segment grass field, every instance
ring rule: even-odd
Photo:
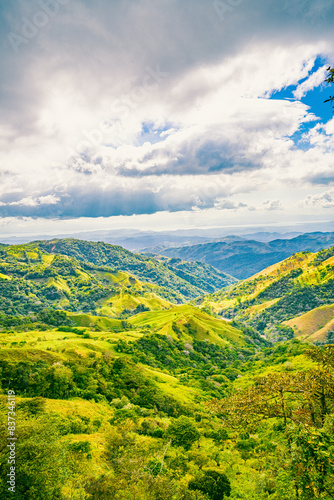
[[[334,322],[334,304],[320,307],[312,310],[300,316],[285,322],[285,324],[293,328],[296,336],[301,337],[309,338],[313,340],[322,340],[326,339],[327,334]]]

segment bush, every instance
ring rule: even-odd
[[[167,430],[167,434],[172,440],[173,444],[184,447],[187,450],[189,450],[193,444],[200,438],[200,434],[193,420],[188,417],[182,416],[172,421]]]
[[[226,476],[221,472],[214,470],[206,470],[204,473],[198,476],[193,480],[189,482],[189,490],[198,490],[205,494],[212,500],[222,500],[226,496],[230,496],[231,491],[230,482]]]

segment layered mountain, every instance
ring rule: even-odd
[[[334,247],[316,253],[306,252],[298,253],[279,263],[269,267],[250,278],[238,284],[227,291],[222,291],[195,301],[210,312],[215,312],[226,318],[238,320],[253,326],[257,331],[274,340],[290,338],[295,335],[317,341],[331,340],[333,335],[334,313]]]
[[[248,240],[240,237],[232,236],[220,240],[202,244],[175,248],[159,248],[158,252],[163,255],[168,257],[179,258],[189,261],[200,261],[208,264],[239,279],[245,279],[253,275],[269,266],[281,261],[298,252],[305,251],[316,252],[329,247],[334,244],[334,233],[325,233],[317,232],[315,233],[304,234],[291,239],[278,239],[268,242],[264,242],[253,240]]]
[[[34,377],[42,372],[46,374],[56,366],[71,365],[81,358],[105,356],[131,356],[136,363],[141,362],[147,367],[169,373],[178,367],[186,370],[197,390],[182,387],[176,379],[173,384],[174,390],[162,385],[162,399],[173,396],[173,407],[184,397],[184,393],[189,393],[188,402],[196,395],[205,398],[201,388],[203,383],[212,395],[221,395],[224,391],[211,375],[215,373],[216,365],[224,369],[242,353],[255,353],[258,347],[267,343],[255,332],[245,331],[230,324],[222,318],[215,317],[189,304],[176,306],[180,295],[162,286],[142,281],[127,272],[104,265],[98,265],[59,253],[50,253],[35,244],[12,246],[1,245],[0,252],[0,322],[1,359],[26,364],[26,369]],[[183,272],[195,271],[193,262],[188,269],[187,263],[165,259],[159,261],[138,260],[141,262],[155,264],[163,269],[165,261],[170,267],[164,267],[171,275],[174,267]],[[131,252],[123,254],[120,248],[112,248],[119,256],[118,266],[122,266],[121,257],[125,255],[133,266],[135,257]],[[107,398],[113,398],[105,382],[102,388],[94,388],[95,393]],[[164,376],[159,371],[153,376],[163,385]],[[98,244],[90,248],[104,255]],[[79,389],[77,389],[83,398],[89,391]],[[59,243],[69,248],[71,244],[67,241]],[[17,387],[22,383],[13,374]],[[199,265],[201,271],[209,266]],[[50,250],[55,251],[55,241]],[[198,279],[204,279],[200,271]]]
[[[72,239],[38,241],[31,244],[50,254],[56,253],[69,256],[81,261],[99,266],[109,266],[115,271],[122,271],[130,273],[141,280],[155,284],[169,289],[171,293],[170,299],[175,301],[177,296],[179,303],[205,293],[211,293],[236,282],[236,278],[214,268],[208,264],[188,262],[183,262],[179,259],[165,259],[154,256],[147,256],[134,253],[121,247],[102,242],[90,242]]]

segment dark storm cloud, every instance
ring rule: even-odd
[[[123,215],[146,214],[150,214],[161,211],[173,211],[191,210],[194,204],[193,194],[184,192],[182,196],[175,196],[172,192],[168,190],[164,192],[155,192],[149,189],[100,189],[89,186],[76,189],[71,188],[64,195],[60,195],[57,201],[51,204],[39,203],[37,199],[30,200],[23,199],[21,203],[19,202],[4,204],[0,204],[0,216],[5,217],[32,217],[55,218],[96,217],[105,217]],[[205,203],[205,207],[213,206],[213,201]]]

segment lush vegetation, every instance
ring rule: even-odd
[[[14,498],[8,488],[8,389],[16,394],[16,498],[20,500],[130,500],[221,500],[225,498],[251,500],[304,500],[333,498],[334,384],[334,356],[331,346],[312,346],[293,337],[293,327],[275,322],[277,336],[292,337],[282,343],[264,337],[257,316],[246,316],[250,309],[289,297],[293,308],[293,295],[306,285],[327,302],[323,313],[330,323],[331,253],[301,254],[228,291],[206,297],[199,291],[201,309],[189,304],[175,305],[176,293],[156,284],[146,283],[111,263],[84,261],[83,257],[55,254],[54,250],[30,244],[15,247],[1,246],[0,293],[0,429],[2,446],[0,450],[0,498]],[[204,280],[202,266],[196,275],[193,263],[163,260],[159,263]],[[233,321],[226,321],[214,311],[217,306],[220,313],[222,301],[235,312]]]
[[[273,340],[282,340],[291,338],[295,335],[310,337],[313,341],[322,342],[326,341],[332,329],[331,322],[334,318],[331,306],[334,301],[334,278],[333,265],[334,247],[315,253],[306,252],[297,254],[284,261],[265,270],[227,291],[222,291],[199,299],[195,302],[209,312],[214,312],[228,318],[246,323],[253,327],[257,332]]]
[[[35,246],[49,253],[56,253],[73,257],[80,261],[89,262],[99,266],[109,266],[115,271],[125,271],[146,282],[154,283],[174,293],[171,298],[178,296],[179,302],[193,298],[202,293],[210,293],[236,282],[236,279],[216,269],[209,265],[185,263],[177,259],[160,259],[153,256],[147,256],[135,254],[121,247],[101,242],[90,242],[72,239],[33,242]]]

